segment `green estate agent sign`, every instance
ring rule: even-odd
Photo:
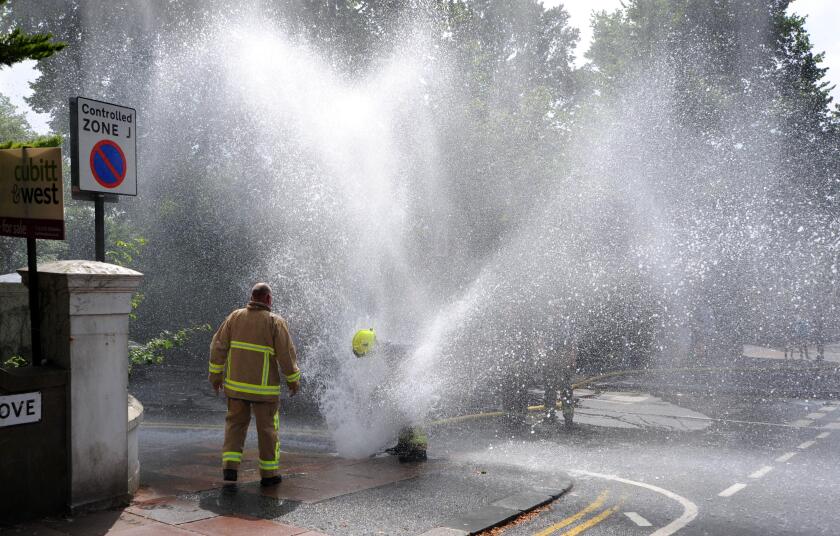
[[[24,148],[0,150],[0,235],[18,237],[43,239],[64,240],[65,236],[63,197],[62,162],[60,148]]]

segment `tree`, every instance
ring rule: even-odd
[[[601,124],[609,124],[619,142],[606,151],[625,167],[616,171],[642,188],[658,192],[655,203],[662,224],[671,226],[672,249],[677,252],[684,304],[714,320],[719,347],[739,348],[740,343],[777,321],[776,317],[792,317],[791,303],[821,295],[834,295],[829,259],[834,259],[824,244],[837,242],[826,222],[838,218],[838,122],[833,112],[821,56],[813,52],[801,17],[787,14],[788,0],[733,0],[710,3],[697,0],[630,0],[614,13],[597,13],[593,21],[594,39],[587,56],[593,61],[587,77],[590,89],[600,95],[589,106],[590,117],[601,115]]]
[[[537,1],[520,0],[513,2],[440,2],[437,13],[442,39],[439,48],[449,51],[451,66],[442,61],[441,71],[452,71],[451,78],[441,85],[444,91],[432,95],[437,127],[442,138],[443,161],[447,163],[445,190],[463,221],[449,220],[452,250],[446,252],[446,259],[459,259],[468,266],[480,267],[507,235],[516,231],[534,198],[556,179],[561,170],[563,153],[571,128],[573,111],[576,104],[576,80],[572,64],[574,47],[578,38],[577,30],[568,26],[568,14],[559,6],[546,11]]]
[[[18,140],[23,140],[31,138],[35,135],[26,118],[24,113],[18,111],[7,96],[0,94],[0,143]]]
[[[65,43],[52,41],[52,35],[48,33],[29,34],[25,33],[19,28],[14,28],[11,32],[0,37],[0,66],[10,66],[23,60],[38,60],[46,58],[66,47]],[[8,0],[0,0],[0,8],[5,15],[5,4]]]
[[[224,56],[202,56],[203,50],[213,51],[218,44],[201,40],[206,28],[215,28],[219,20],[231,21],[248,8],[236,5],[210,7],[195,0],[178,0],[148,9],[128,0],[101,2],[57,1],[15,6],[15,17],[25,29],[47,28],[71,45],[59,61],[43,61],[30,103],[38,111],[51,113],[56,131],[67,132],[67,95],[89,95],[105,101],[124,102],[138,109],[149,135],[138,148],[140,161],[151,180],[141,199],[120,205],[123,217],[162,254],[138,258],[138,270],[171,274],[165,278],[148,278],[144,286],[150,315],[141,315],[141,323],[152,322],[148,335],[158,332],[170,320],[192,323],[216,316],[239,300],[235,287],[225,298],[184,308],[169,298],[175,289],[190,284],[197,294],[212,295],[256,271],[277,269],[268,262],[266,249],[324,247],[325,265],[331,265],[343,243],[337,232],[319,243],[303,235],[291,239],[288,229],[302,225],[296,221],[284,222],[286,214],[263,209],[268,192],[283,190],[282,175],[311,173],[314,181],[324,181],[295,131],[274,140],[274,131],[285,126],[276,122],[268,133],[259,114],[242,114],[249,104],[238,99],[247,93],[217,83],[225,62]],[[418,191],[411,209],[418,219],[409,252],[436,273],[447,270],[447,263],[431,262],[423,255],[438,237],[427,229],[452,224],[454,237],[440,253],[463,265],[490,253],[500,238],[518,225],[518,215],[527,209],[527,195],[551,180],[559,160],[556,154],[569,124],[573,86],[571,54],[576,36],[563,9],[544,10],[537,1],[521,0],[508,6],[490,2],[386,2],[321,0],[262,6],[256,16],[291,42],[303,41],[344,81],[362,80],[390,57],[392,46],[416,25],[430,35],[424,77],[429,82],[427,111],[441,137],[442,160],[446,167],[445,185],[465,210],[451,212]],[[423,168],[403,179],[414,188],[424,188]],[[266,168],[248,156],[256,150],[280,165]],[[90,76],[91,72],[111,73],[117,57],[124,77]],[[487,190],[486,203],[476,203],[480,183],[500,185]],[[424,150],[424,143],[404,142],[405,152]],[[166,148],[169,158],[162,160],[152,147]],[[188,120],[190,130],[172,127]],[[468,248],[458,247],[461,237],[468,238]],[[88,32],[89,27],[107,28],[106,32]],[[148,83],[166,77],[171,83]],[[269,266],[253,266],[257,258]],[[228,39],[223,31],[215,39]],[[408,125],[394,125],[409,132]]]

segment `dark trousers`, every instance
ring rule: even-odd
[[[241,462],[243,449],[252,412],[256,420],[259,454],[260,477],[266,478],[276,476],[279,471],[279,453],[280,447],[278,435],[279,423],[279,402],[256,402],[228,397],[227,402],[228,409],[226,417],[225,434],[222,459],[224,469],[238,469]]]

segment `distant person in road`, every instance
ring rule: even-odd
[[[820,309],[814,319],[814,325],[813,336],[816,349],[816,360],[820,362],[824,360],[825,338],[825,323],[822,311]]]
[[[573,376],[576,368],[577,354],[577,344],[571,339],[553,344],[548,343],[544,337],[537,337],[537,354],[543,367],[542,374],[545,382],[543,402],[544,412],[543,423],[548,424],[553,424],[557,422],[556,407],[559,400],[565,425],[570,428],[573,424],[574,408],[573,383]]]
[[[800,359],[808,360],[810,359],[808,346],[812,335],[812,329],[811,324],[808,319],[804,317],[801,317],[797,319],[794,329],[795,331],[795,345],[798,351]]]
[[[560,357],[560,390],[561,412],[563,416],[565,425],[570,428],[573,424],[574,412],[575,404],[573,382],[575,373],[577,366],[577,344],[573,341],[569,344],[564,345],[558,357]]]
[[[259,464],[262,486],[272,486],[281,483],[279,471],[279,399],[282,378],[293,396],[299,391],[300,373],[297,364],[296,351],[284,318],[271,312],[272,292],[268,284],[259,282],[252,288],[250,300],[246,307],[236,310],[229,314],[213,337],[210,349],[209,380],[217,394],[222,387],[227,398],[227,409],[224,444],[222,456],[224,481],[235,482],[252,413],[255,417],[258,436]]]

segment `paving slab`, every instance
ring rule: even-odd
[[[272,488],[243,487],[242,485],[259,480],[259,472],[254,466],[259,453],[254,449],[245,449],[243,457],[244,461],[239,471],[238,485],[244,492],[290,501],[313,503],[415,477],[419,474],[417,464],[401,464],[393,457],[355,459],[345,459],[330,455],[281,452],[281,471],[284,476],[283,485]],[[205,452],[197,456],[176,456],[155,457],[148,463],[141,464],[142,470],[140,497],[144,500],[152,500],[163,497],[218,488],[222,485],[219,455]]]
[[[383,459],[374,459],[348,465],[338,464],[331,467],[318,467],[322,470],[289,475],[280,486],[260,490],[260,494],[277,498],[313,503],[334,498],[340,496],[417,477],[421,471],[418,464],[399,464],[396,459],[391,457]]]
[[[195,536],[195,533],[193,533],[178,527],[165,524],[159,524],[141,526],[114,533],[120,536],[154,536],[158,535],[167,536]],[[110,531],[108,534],[112,534]]]
[[[109,511],[90,513],[64,519],[48,519],[41,522],[45,526],[58,532],[72,536],[97,536],[108,533],[114,533],[148,525],[158,525],[154,521],[148,518],[119,510],[109,510]]]
[[[221,516],[180,525],[185,529],[208,536],[238,536],[246,534],[250,536],[297,536],[310,531],[308,529],[242,515],[235,515],[231,516]]]
[[[2,535],[27,536],[67,536],[68,533],[55,530],[38,522],[18,525],[11,527],[6,527],[2,528]]]
[[[166,497],[159,499],[131,506],[125,510],[132,514],[152,519],[170,525],[177,525],[190,522],[217,516],[219,513],[204,509],[195,502],[174,497]]]
[[[180,500],[194,504],[203,510],[220,515],[229,516],[237,514],[260,519],[274,519],[279,520],[300,506],[301,502],[275,498],[262,495],[259,483],[248,483],[212,489],[190,494],[179,495]]]

